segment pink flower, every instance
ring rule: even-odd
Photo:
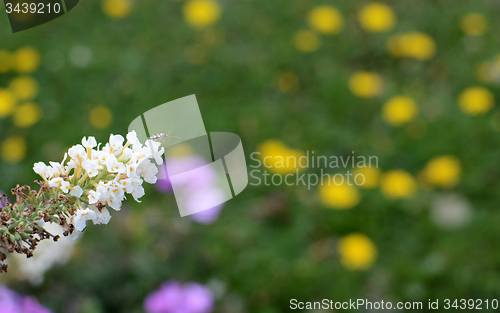
[[[170,281],[163,284],[160,289],[148,295],[144,302],[144,308],[147,313],[209,313],[213,311],[214,301],[212,293],[206,286],[193,282],[182,285],[178,282],[174,281]]]

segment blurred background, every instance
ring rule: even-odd
[[[355,186],[251,185],[208,220],[178,217],[176,202],[167,185],[148,186],[142,204],[129,200],[107,225],[89,226],[80,240],[39,247],[31,260],[11,258],[8,274],[0,274],[0,282],[22,294],[31,295],[54,312],[174,312],[150,309],[143,301],[166,281],[195,282],[208,288],[211,304],[202,310],[181,309],[175,312],[288,312],[290,299],[305,301],[368,299],[375,301],[425,301],[429,299],[493,299],[500,296],[500,252],[496,250],[500,234],[500,135],[500,112],[497,106],[500,78],[499,1],[490,0],[362,1],[254,0],[84,0],[70,12],[44,25],[13,34],[6,14],[0,14],[0,189],[7,192],[17,184],[31,184],[38,178],[32,169],[35,162],[61,161],[65,151],[86,136],[95,136],[98,142],[107,142],[110,133],[126,135],[129,122],[142,113],[165,102],[196,93],[207,130],[233,132],[241,136],[248,166],[257,164],[249,155],[257,150],[261,158],[312,153],[328,156],[378,156],[378,167],[351,169],[366,176],[365,185]],[[266,169],[272,174],[321,173],[319,168],[299,169],[292,167]],[[328,168],[325,172],[346,175],[346,169]]]

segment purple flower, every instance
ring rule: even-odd
[[[213,296],[210,290],[206,286],[193,282],[182,285],[178,282],[174,281],[170,281],[163,284],[160,289],[148,295],[144,302],[144,308],[147,313],[208,313],[212,312],[214,304]]]
[[[27,296],[23,298],[22,303],[22,311],[20,312],[31,313],[51,313],[51,311],[39,304],[37,300],[31,297]]]
[[[206,166],[207,162],[201,157],[192,155],[187,157],[167,159],[164,166],[170,171],[161,168],[160,171],[163,170],[167,173],[167,178],[158,180],[155,186],[158,191],[164,193],[168,193],[172,192],[172,185],[170,180],[168,174],[173,175],[183,173],[183,176],[177,176],[176,185],[181,187],[183,196],[179,201],[183,201],[191,212],[197,212],[200,204],[215,203],[224,203],[224,194],[217,186],[217,175],[210,167]],[[196,222],[204,224],[211,224],[217,220],[223,205],[222,204],[200,212],[188,216]]]
[[[9,289],[6,287],[0,285],[0,313],[51,313],[53,312],[39,304],[37,300],[31,297],[27,296],[22,296]]]

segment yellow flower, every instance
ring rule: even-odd
[[[481,87],[470,87],[462,92],[459,96],[458,100],[461,110],[466,113],[473,115],[476,115],[484,113],[490,110],[494,105],[495,100],[493,95],[488,89]]]
[[[90,111],[89,118],[90,123],[96,128],[99,129],[104,129],[108,127],[111,123],[113,118],[112,116],[112,112],[106,107],[102,106],[97,106]]]
[[[455,157],[446,155],[447,156],[440,156],[432,159],[426,166],[423,171],[425,181],[431,185],[441,187],[449,188],[455,186],[459,182],[461,171],[461,165],[459,160]]]
[[[7,116],[11,113],[16,103],[16,99],[14,95],[8,90],[4,89],[0,89],[0,118]]]
[[[371,72],[356,72],[350,76],[349,81],[349,88],[353,94],[359,97],[366,98],[370,98],[378,95],[382,92],[383,84],[382,78],[378,74]]]
[[[422,33],[418,32],[414,32],[407,35],[408,36],[404,41],[407,56],[412,57],[418,60],[426,60],[430,59],[435,56],[436,46],[434,40],[429,35]]]
[[[409,198],[414,196],[417,190],[417,185],[415,179],[408,173],[402,170],[391,170],[384,175],[381,182],[381,190],[384,196],[391,199],[405,198]]]
[[[360,185],[359,186],[359,187],[367,189],[371,189],[377,187],[377,186],[379,182],[380,175],[380,171],[378,168],[372,167],[366,167],[362,168],[356,168],[353,173],[354,177],[358,175],[362,175],[364,178],[364,184]],[[356,183],[361,181],[361,178],[359,181],[355,178]]]
[[[130,0],[104,0],[102,4],[103,12],[104,10],[105,14],[112,18],[119,19],[123,18],[129,15],[132,8],[132,1]]]
[[[400,126],[410,121],[417,115],[418,111],[418,106],[412,98],[405,96],[395,96],[385,103],[382,110],[384,120],[390,124],[396,126]]]
[[[310,11],[308,17],[308,21],[311,27],[316,30],[322,33],[329,34],[338,34],[341,30],[343,26],[343,18],[341,14],[335,7],[327,5],[322,5],[316,7]]]
[[[282,93],[287,94],[292,94],[296,92],[298,90],[299,86],[299,79],[296,74],[290,71],[279,72],[276,78],[276,81],[278,88]]]
[[[16,126],[21,127],[30,127],[41,119],[42,115],[42,111],[40,107],[35,103],[26,103],[18,106],[15,111],[13,115],[13,122]]]
[[[339,251],[341,263],[347,268],[351,270],[368,270],[373,264],[377,257],[377,248],[370,238],[363,234],[359,233],[353,233],[344,237],[339,240]]]
[[[480,62],[476,67],[474,71],[475,78],[479,81],[483,83],[488,84],[493,83],[498,77],[499,72],[498,69],[498,65],[492,62],[488,62],[486,61],[484,62]]]
[[[12,66],[12,57],[10,52],[5,50],[0,50],[0,73],[6,73],[11,70]]]
[[[2,157],[6,162],[11,163],[16,163],[20,161],[25,157],[27,149],[26,141],[23,137],[15,136],[11,136],[2,143],[1,148],[1,153]]]
[[[38,84],[36,80],[31,77],[26,76],[24,77],[18,77],[13,79],[9,84],[9,88],[16,97],[17,99],[22,100],[32,100],[36,95],[38,91]]]
[[[15,70],[21,73],[30,73],[34,71],[39,67],[40,61],[40,56],[38,52],[34,48],[30,47],[25,47],[19,49],[15,52],[13,58],[14,58],[13,65]]]
[[[395,23],[395,15],[391,7],[383,3],[374,2],[367,5],[362,9],[358,15],[358,17],[361,27],[365,30],[369,32],[385,32],[390,30],[394,27]]]
[[[307,53],[316,51],[320,46],[321,45],[321,41],[318,35],[314,32],[307,30],[300,30],[295,34],[293,42],[296,49],[302,52],[306,52]]]
[[[213,0],[190,0],[184,5],[183,12],[184,18],[187,23],[192,27],[196,29],[201,29],[217,22],[221,15],[221,9],[217,1]]]
[[[320,186],[320,198],[325,205],[331,208],[338,209],[349,209],[355,206],[359,203],[360,199],[360,195],[358,191],[354,186],[345,183],[340,185],[332,184],[324,184]]]
[[[400,34],[394,35],[389,38],[387,42],[387,48],[390,54],[396,57],[410,57],[419,60],[428,60],[435,56],[436,50],[436,45],[433,39],[428,35],[423,33],[417,32],[410,32],[412,33]]]
[[[477,13],[469,13],[462,18],[461,23],[461,27],[464,33],[468,35],[477,36],[483,35],[486,31],[488,27],[488,23],[486,18],[483,14]]]
[[[292,149],[288,147],[282,142],[278,140],[267,140],[258,147],[257,151],[260,152],[260,157],[265,168],[272,172],[279,174],[295,173],[304,169],[299,165],[299,158],[304,156],[304,153],[300,150]]]

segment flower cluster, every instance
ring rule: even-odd
[[[20,295],[4,286],[0,285],[0,313],[13,313],[17,312],[32,313],[49,313],[53,312],[39,304],[37,300],[33,298],[28,296],[24,296]]]
[[[193,282],[182,285],[178,282],[174,281],[170,281],[163,284],[160,289],[148,295],[144,302],[145,311],[149,313],[209,313],[213,311],[214,303],[214,297],[210,289],[207,287],[198,283]]]
[[[40,161],[34,165],[34,171],[42,177],[44,181],[36,181],[41,186],[39,193],[26,186],[13,188],[12,192],[16,197],[16,203],[10,204],[4,195],[2,200],[3,207],[0,213],[0,246],[10,252],[16,251],[31,256],[38,242],[49,237],[56,240],[60,237],[52,235],[43,228],[44,223],[55,222],[64,229],[63,235],[75,239],[86,227],[86,222],[90,220],[97,224],[107,224],[111,217],[108,208],[119,211],[127,193],[137,201],[145,194],[142,185],[144,181],[152,184],[156,182],[157,166],[150,161],[154,159],[157,164],[162,164],[164,150],[159,142],[149,140],[143,146],[138,139],[136,133],[133,131],[128,134],[126,143],[121,135],[111,135],[109,141],[101,148],[94,137],[83,138],[82,143],[71,147],[65,155],[62,162],[49,162],[50,166]],[[5,255],[0,251],[0,261],[5,260]],[[0,270],[7,270],[4,264]]]

